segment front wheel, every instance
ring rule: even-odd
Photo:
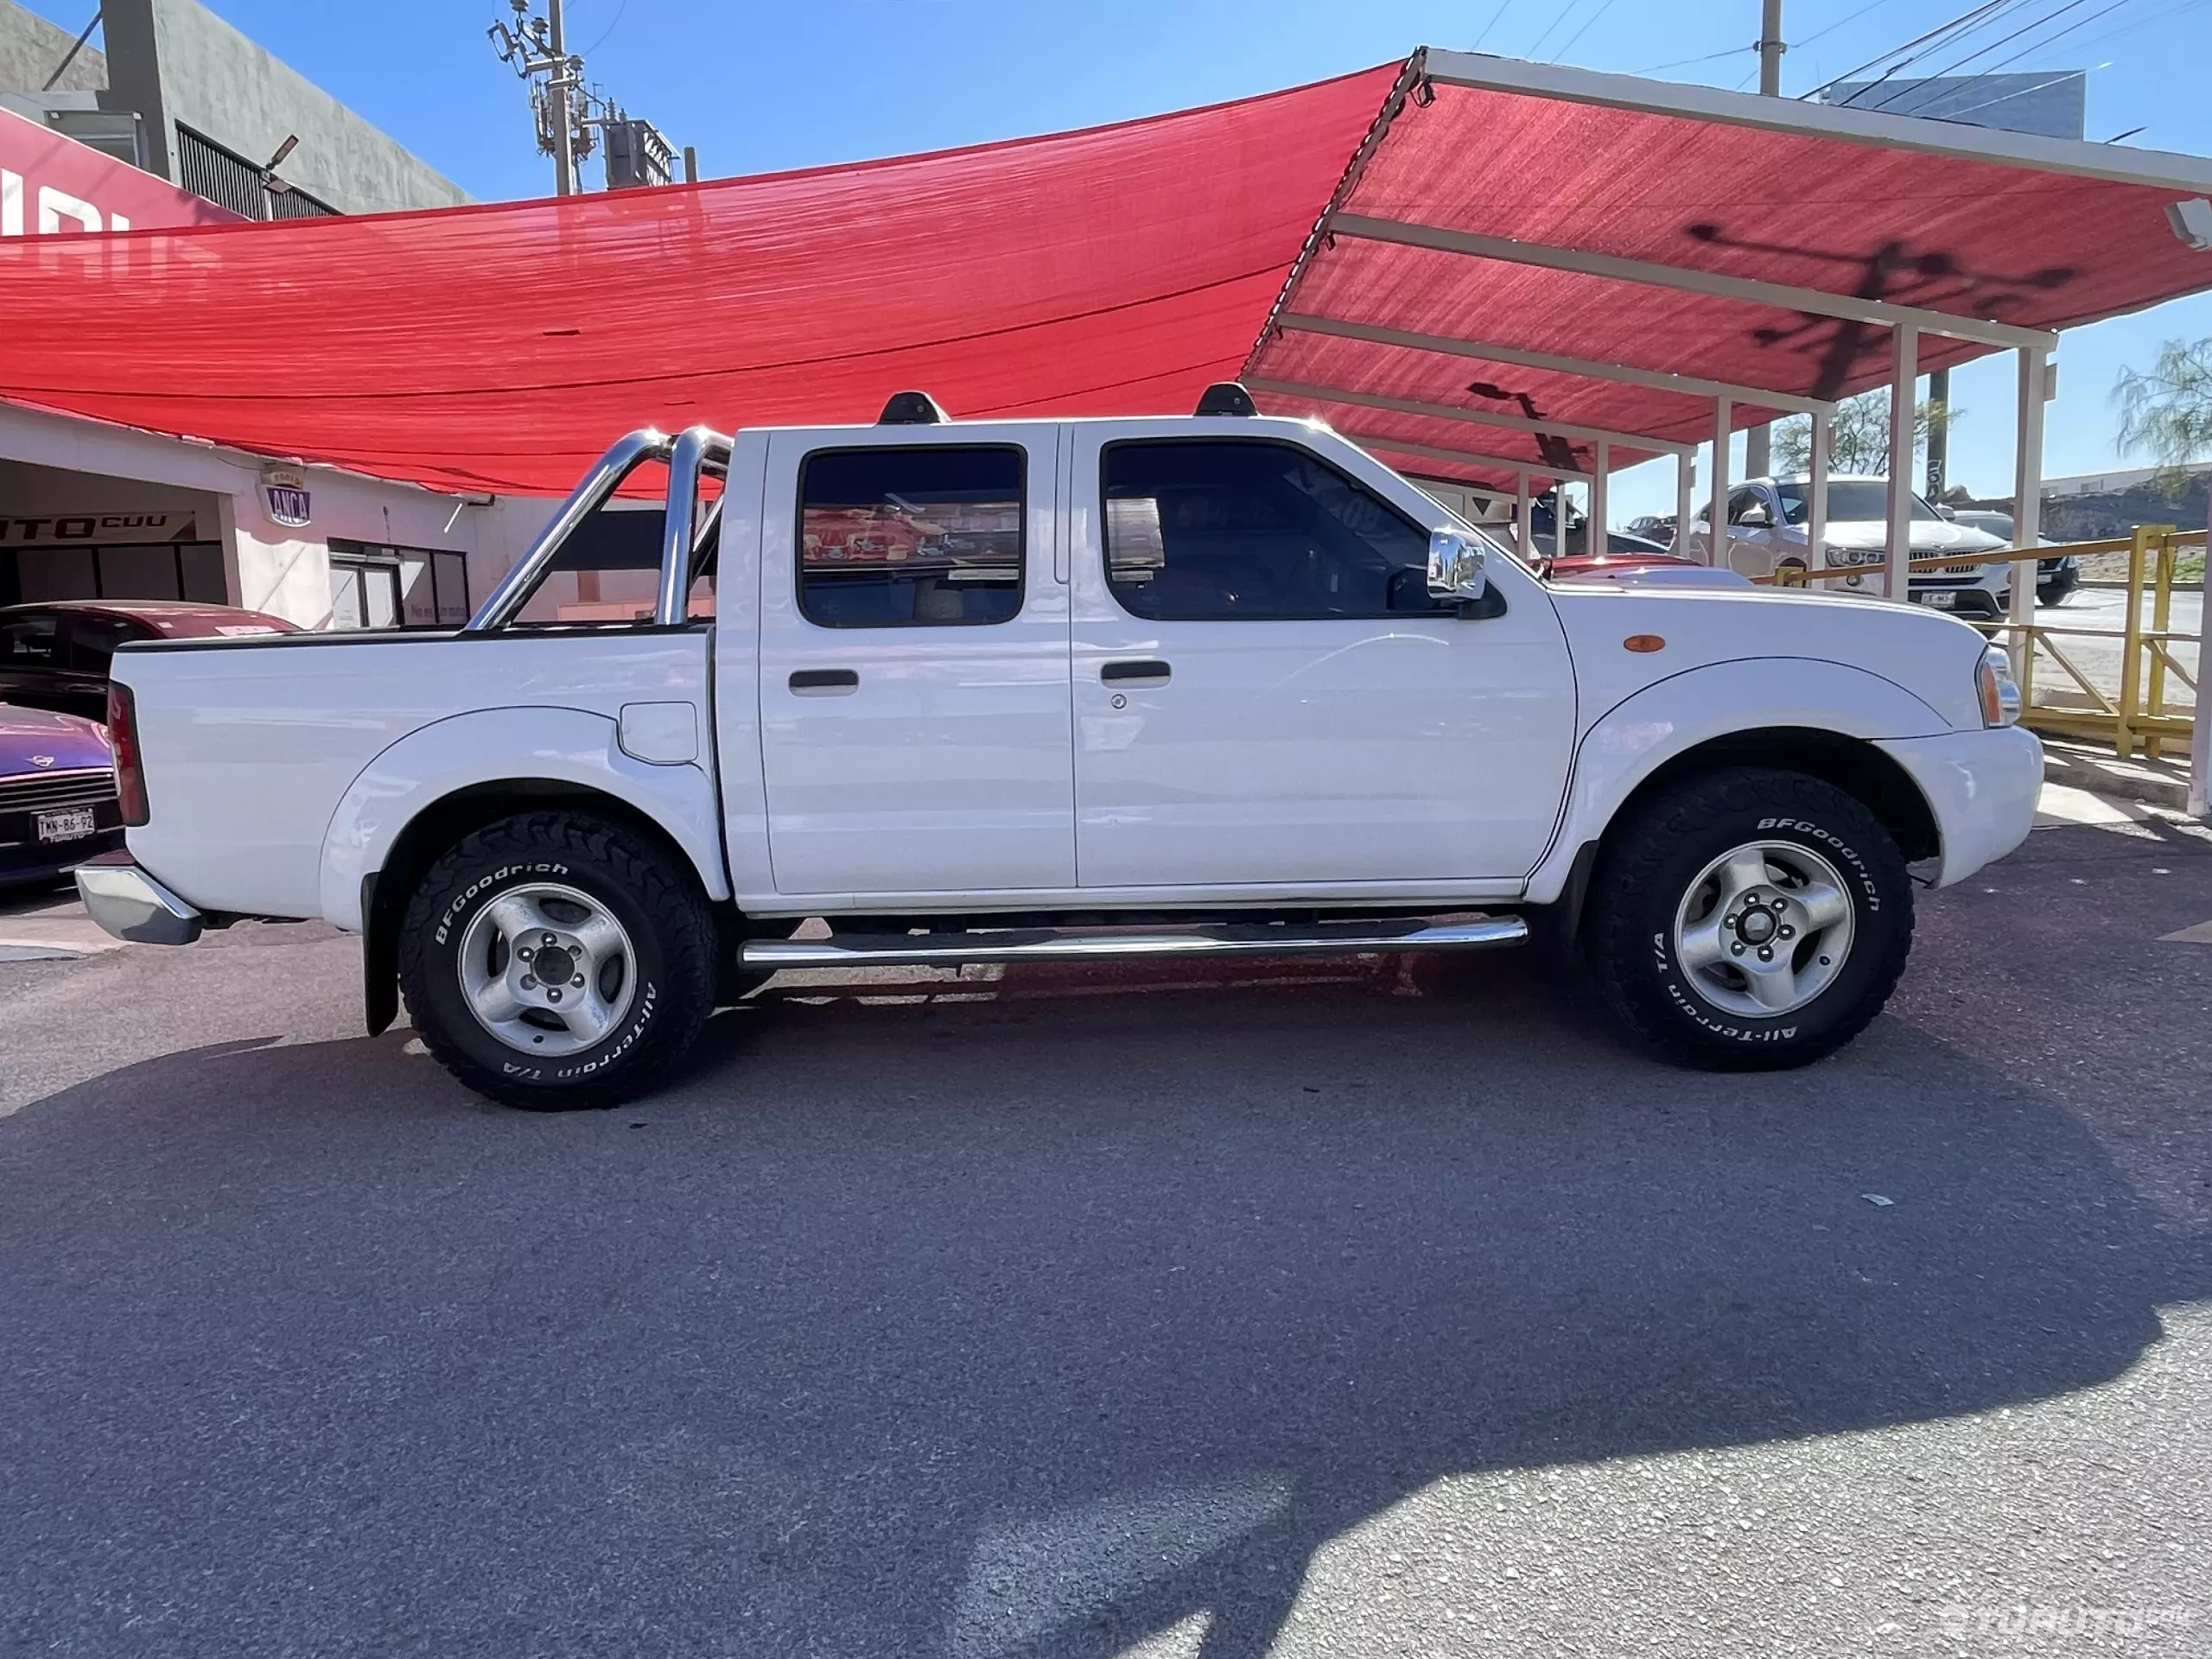
[[[399,943],[399,976],[412,1020],[432,1054],[464,1084],[487,1097],[526,1109],[551,1110],[613,1106],[649,1090],[693,1042],[715,1001],[717,935],[712,913],[689,874],[630,830],[579,813],[537,812],[505,819],[465,837],[434,865],[410,903]]]
[[[1860,802],[1826,782],[1785,770],[1744,767],[1708,773],[1673,787],[1642,806],[1619,830],[1600,861],[1589,905],[1592,963],[1611,1005],[1628,1025],[1671,1058],[1708,1070],[1767,1070],[1808,1064],[1850,1041],[1879,1013],[1903,973],[1913,923],[1911,885],[1902,854],[1886,829]]]

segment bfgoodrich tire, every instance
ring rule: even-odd
[[[1627,1025],[1668,1057],[1705,1070],[1769,1070],[1800,1065],[1826,1055],[1854,1038],[1883,1007],[1902,973],[1910,945],[1913,893],[1903,855],[1885,826],[1858,800],[1825,782],[1787,770],[1742,767],[1696,776],[1643,804],[1609,844],[1596,873],[1587,912],[1592,965],[1612,1007]]]
[[[554,1110],[613,1106],[651,1089],[693,1042],[715,1001],[717,935],[712,913],[690,876],[637,835],[582,813],[539,812],[508,818],[467,836],[435,863],[410,902],[398,945],[400,980],[413,1022],[433,1055],[467,1086],[492,1099],[525,1109]]]

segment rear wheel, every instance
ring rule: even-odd
[[[1592,963],[1614,1008],[1631,1028],[1675,1060],[1714,1070],[1776,1069],[1809,1063],[1851,1040],[1882,1008],[1902,972],[1910,944],[1913,896],[1903,855],[1885,828],[1861,803],[1831,785],[1788,771],[1745,767],[1703,774],[1649,801],[1618,831],[1600,862],[1589,904]]]
[[[711,912],[690,876],[631,831],[585,815],[548,811],[512,817],[467,836],[435,864],[410,903],[398,948],[401,982],[414,1023],[434,1055],[467,1085],[492,1099],[533,1110],[612,1106],[650,1089],[693,1041],[714,1003],[717,937]]]

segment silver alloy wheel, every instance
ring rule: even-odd
[[[1769,1018],[1797,1011],[1821,995],[1840,973],[1853,944],[1855,912],[1848,890],[1834,866],[1820,854],[1793,842],[1752,842],[1734,848],[1711,861],[1689,886],[1677,910],[1673,935],[1674,955],[1701,997],[1726,1012],[1751,1018]]]
[[[534,883],[509,889],[474,917],[461,939],[457,967],[461,990],[480,1025],[504,1046],[532,1056],[556,1058],[576,1053],[596,1046],[613,1032],[631,1007],[636,978],[633,948],[625,929],[601,902],[575,888],[554,883]]]

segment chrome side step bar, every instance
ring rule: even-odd
[[[858,966],[956,966],[970,963],[1171,957],[1253,957],[1474,950],[1522,944],[1529,934],[1523,918],[1510,916],[1452,923],[1332,923],[1301,925],[1251,925],[1203,926],[1168,931],[1111,930],[1012,930],[935,934],[837,936],[820,940],[752,940],[742,945],[743,965],[772,969]]]

